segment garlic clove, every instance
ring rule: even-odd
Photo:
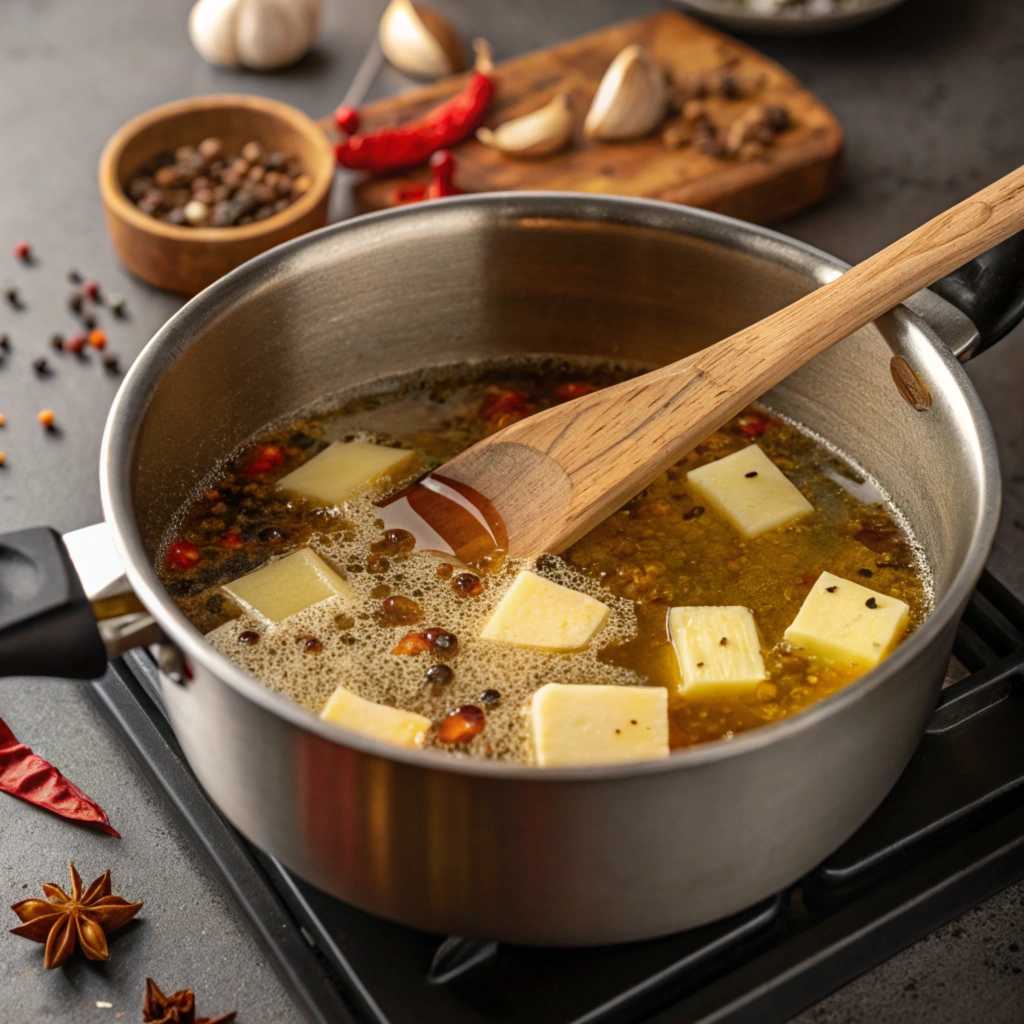
[[[189,37],[194,47],[203,58],[213,64],[233,66],[239,63],[235,37],[235,25],[238,6],[237,0],[198,0],[190,11],[188,26]]]
[[[239,0],[235,36],[239,61],[246,67],[258,70],[272,70],[293,64],[307,52],[312,40],[311,25],[315,25],[316,18],[310,16],[310,9],[305,0]]]
[[[565,147],[571,139],[573,128],[572,106],[569,94],[559,93],[544,106],[530,113],[511,119],[494,129],[482,127],[475,133],[481,142],[511,156],[530,157],[549,155]]]
[[[414,77],[439,78],[464,69],[463,44],[457,33],[445,19],[428,8],[407,0],[392,0],[385,11],[379,26],[380,45],[388,61],[401,71]]]
[[[664,118],[668,101],[668,88],[664,73],[645,47],[639,44],[631,44],[623,49],[610,64],[598,87],[584,124],[584,133],[587,137],[609,141],[624,140],[642,137],[652,131]]]

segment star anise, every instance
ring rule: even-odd
[[[228,1024],[235,1019],[237,1010],[214,1017],[196,1018],[195,1013],[195,998],[193,990],[185,989],[168,996],[163,993],[152,978],[147,978],[145,996],[142,1012],[145,1024]]]
[[[70,896],[57,885],[44,883],[42,887],[47,899],[31,898],[19,902],[10,907],[25,924],[10,930],[13,934],[45,944],[44,968],[50,969],[62,965],[74,951],[78,942],[88,960],[107,961],[109,957],[106,935],[125,925],[143,906],[143,902],[131,903],[119,896],[112,895],[109,869],[83,892],[81,878],[72,861],[69,865],[72,886]]]

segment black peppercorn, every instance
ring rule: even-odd
[[[62,334],[54,334],[51,338],[51,345],[54,349],[59,351],[63,350],[64,344],[64,340]]]
[[[745,474],[746,479],[747,478],[752,478],[757,476],[759,472],[755,471],[750,471]]]
[[[82,283],[84,279],[80,272],[75,269],[70,269],[67,274],[67,280],[71,283],[77,285]]]
[[[238,639],[245,644],[252,645],[257,643],[261,636],[256,632],[252,630],[246,630],[239,634]]]
[[[32,364],[34,370],[41,375],[46,375],[49,369],[47,360],[44,358],[37,358]]]
[[[486,707],[494,707],[500,702],[501,698],[499,691],[492,689],[486,689],[480,694],[479,699],[480,703]]]
[[[433,666],[426,672],[426,678],[427,682],[433,685],[446,685],[450,683],[454,676],[454,672],[449,666],[442,664],[438,664]]]
[[[258,537],[261,541],[268,542],[276,542],[286,539],[286,533],[277,527],[269,527],[259,532]]]
[[[866,607],[870,609],[874,609],[878,607],[876,599],[872,597],[865,602]]]

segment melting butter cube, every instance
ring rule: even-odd
[[[752,689],[767,678],[753,615],[748,608],[736,606],[686,606],[671,608],[668,619],[669,631],[678,661],[682,680],[682,694],[687,697],[727,697]]]
[[[414,452],[361,441],[334,442],[307,462],[282,478],[278,483],[279,488],[324,505],[336,505],[386,477],[393,479],[409,467],[416,456]]]
[[[406,747],[421,747],[432,721],[421,715],[369,701],[362,698],[339,685],[321,712],[320,718],[380,741]]]
[[[244,606],[270,622],[278,622],[332,596],[352,599],[355,595],[342,578],[336,573],[311,549],[303,548],[224,585],[224,589]]]
[[[785,632],[785,639],[796,649],[838,667],[849,667],[865,671],[877,665],[900,640],[909,622],[909,606],[902,601],[876,592],[856,583],[823,571],[804,601],[795,619]]]
[[[757,445],[751,445],[739,451],[687,473],[687,483],[700,499],[725,518],[746,537],[753,538],[764,532],[781,526],[812,511],[813,507],[798,489],[764,453]]]
[[[609,607],[599,600],[546,579],[529,570],[520,572],[485,624],[481,633],[483,639],[523,646],[558,651],[576,650],[585,647],[608,616]]]
[[[661,758],[669,754],[667,694],[666,688],[583,684],[575,685],[548,683],[535,692],[529,704],[535,762],[541,766],[593,765]]]

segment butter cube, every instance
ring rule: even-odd
[[[224,585],[224,589],[244,606],[269,621],[276,623],[332,596],[352,599],[355,595],[342,578],[336,573],[311,549],[303,548]]]
[[[682,694],[687,697],[705,698],[728,697],[748,691],[767,678],[753,615],[748,608],[736,606],[695,606],[671,608],[668,619],[669,632],[678,660],[682,681]]]
[[[278,483],[279,488],[323,505],[336,505],[386,477],[393,479],[409,468],[416,457],[415,452],[388,447],[361,441],[334,442],[307,462],[282,478]]]
[[[608,616],[609,607],[599,600],[546,579],[529,570],[520,572],[485,624],[481,633],[483,639],[521,646],[559,651],[575,650],[585,647]]]
[[[785,639],[796,649],[829,664],[865,671],[877,665],[900,640],[909,622],[909,606],[902,601],[873,591],[856,583],[823,571],[804,601],[795,619],[785,632]]]
[[[422,747],[427,732],[431,726],[431,720],[421,715],[365,700],[339,685],[319,715],[322,719],[383,742],[406,747]]]
[[[575,685],[548,683],[535,692],[529,705],[535,758],[538,765],[547,767],[604,764],[660,758],[669,754],[667,692],[666,688],[583,684]]]
[[[687,473],[687,482],[698,498],[725,518],[746,537],[753,538],[764,532],[781,526],[813,511],[813,507],[798,489],[764,453],[757,445],[751,445],[739,451]]]

